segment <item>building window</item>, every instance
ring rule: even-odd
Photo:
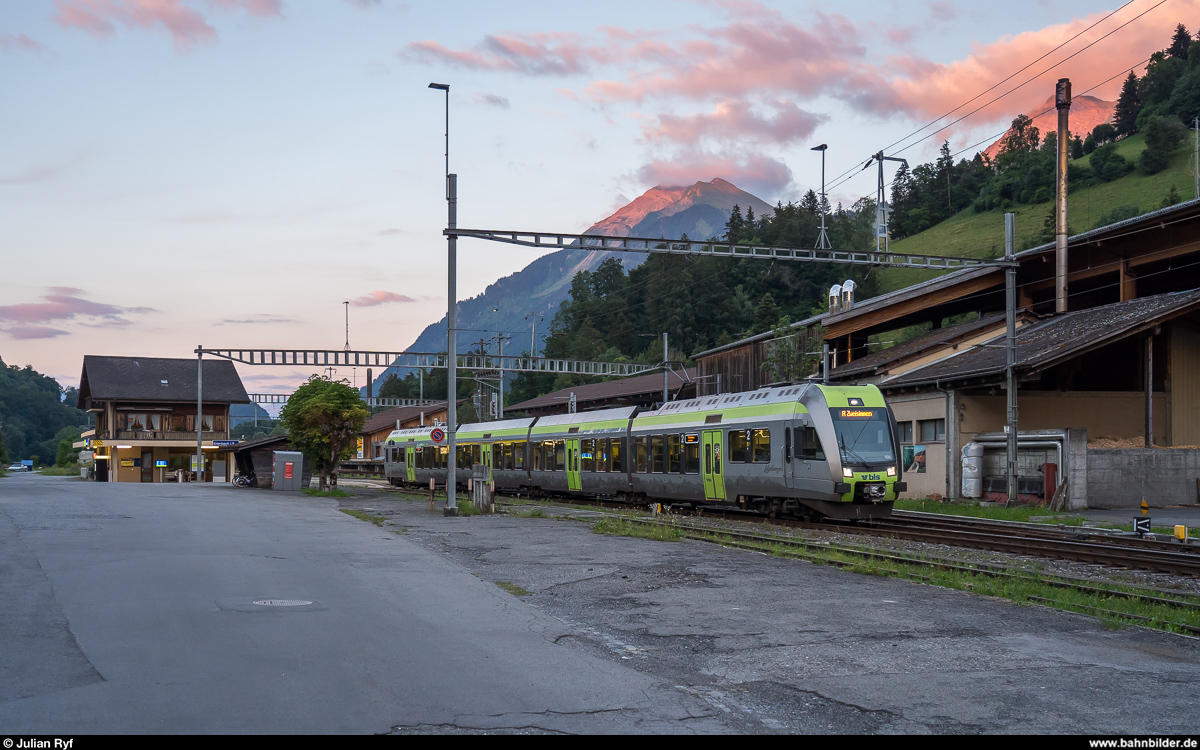
[[[922,442],[945,442],[945,419],[935,419],[933,420],[919,420],[920,438]]]
[[[913,444],[913,423],[910,421],[906,421],[902,422],[898,422],[899,436],[901,443],[909,444]]]

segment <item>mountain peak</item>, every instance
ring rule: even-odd
[[[772,207],[764,201],[721,178],[715,178],[708,182],[698,181],[689,186],[655,186],[614,213],[591,227],[584,233],[614,236],[632,236],[634,228],[651,214],[657,214],[663,219],[698,205],[714,207],[728,213],[736,203],[743,209],[753,208],[758,215],[771,211]]]
[[[1084,138],[1098,125],[1110,121],[1115,110],[1116,102],[1105,101],[1091,96],[1084,95],[1073,98],[1070,110],[1069,125],[1071,134]],[[1034,126],[1038,128],[1044,140],[1045,133],[1057,131],[1057,112],[1052,94],[1043,105],[1025,114],[1031,118]],[[999,152],[1000,145],[1008,134],[1007,130],[1005,135],[990,145],[984,153],[993,160]]]

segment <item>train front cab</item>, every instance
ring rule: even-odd
[[[852,386],[846,387],[818,386],[805,401],[830,468],[835,473],[833,493],[829,500],[804,499],[804,504],[831,518],[856,519],[887,517],[899,493],[906,490],[906,483],[902,481],[897,427],[894,418],[881,393],[875,386]],[[799,440],[804,440],[803,433],[797,430]]]

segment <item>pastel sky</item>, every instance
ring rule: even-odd
[[[342,348],[344,301],[350,300],[350,344],[363,349],[402,349],[446,310],[443,171],[443,93],[426,88],[430,81],[450,83],[451,170],[459,174],[459,226],[579,232],[652,186],[725,178],[774,204],[820,186],[820,159],[809,147],[828,142],[828,176],[850,175],[830,195],[846,204],[874,191],[874,173],[857,171],[874,151],[898,152],[917,138],[901,140],[1033,62],[1029,69],[940,122],[949,123],[1031,77],[1035,81],[901,153],[914,163],[930,159],[945,138],[959,151],[999,133],[1014,115],[1044,103],[1058,77],[1070,76],[1077,94],[1106,81],[1091,94],[1114,100],[1124,73],[1167,44],[1176,23],[1200,22],[1200,0],[1135,0],[1125,5],[1062,1],[763,3],[741,0],[610,0],[604,3],[351,0],[25,0],[0,4],[0,253],[0,357],[76,385],[84,354],[190,357],[197,343],[210,347]],[[467,298],[534,259],[533,251],[463,240],[459,252],[459,297]],[[245,367],[248,390],[287,392],[311,373]]]

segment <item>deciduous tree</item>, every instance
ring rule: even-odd
[[[319,490],[325,490],[330,486],[337,488],[337,465],[349,456],[356,446],[355,438],[360,431],[368,415],[368,410],[361,402],[358,392],[345,381],[333,381],[321,376],[313,376],[290,397],[280,413],[280,420],[288,432],[290,441],[313,461],[319,474]]]

